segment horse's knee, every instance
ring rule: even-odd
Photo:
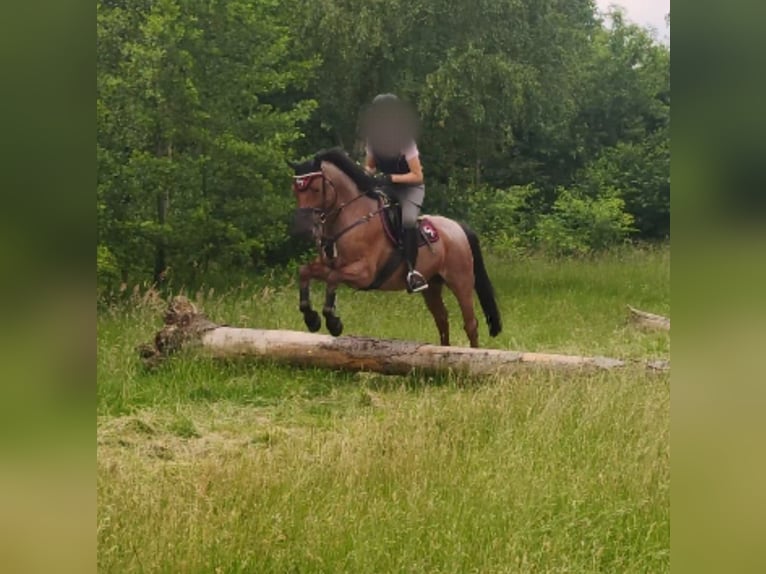
[[[308,284],[313,279],[321,279],[324,266],[320,261],[313,261],[315,262],[303,265],[298,269],[299,278],[302,284]]]

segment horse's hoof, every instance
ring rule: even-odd
[[[304,313],[304,321],[309,331],[313,333],[319,331],[321,327],[321,319],[318,313],[314,310]]]
[[[336,337],[341,335],[343,331],[343,324],[341,319],[335,316],[326,317],[326,322],[328,330],[332,336]]]

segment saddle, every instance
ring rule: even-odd
[[[375,191],[374,193],[379,205],[378,211],[386,237],[395,248],[386,262],[378,271],[374,279],[370,285],[361,289],[365,291],[379,289],[403,262],[403,237],[401,219],[401,208],[397,202],[381,191]],[[420,247],[439,241],[438,231],[427,216],[420,216],[418,220],[419,228],[418,243]]]
[[[403,240],[401,207],[398,202],[391,198],[383,192],[378,192],[378,199],[380,207],[380,216],[384,231],[387,237],[394,247],[399,250],[403,250]],[[418,219],[419,232],[418,237],[418,246],[422,247],[439,241],[438,231],[427,216],[420,216]]]

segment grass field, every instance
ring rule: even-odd
[[[429,378],[340,373],[245,362],[220,362],[185,354],[150,373],[141,370],[134,348],[159,328],[162,302],[138,293],[131,303],[100,312],[98,327],[98,564],[102,572],[665,572],[669,570],[669,377],[633,368],[618,372],[562,375],[540,369],[509,378],[474,380],[456,376]],[[504,317],[505,332],[492,341],[481,329],[481,343],[491,347],[634,358],[669,358],[669,335],[642,332],[626,323],[625,304],[669,315],[669,249],[620,251],[592,261],[488,260]],[[225,293],[192,293],[212,320],[242,326],[303,330],[295,285],[273,276]],[[339,309],[348,333],[437,342],[436,330],[419,296],[339,291]],[[454,344],[466,344],[456,306],[450,299]]]

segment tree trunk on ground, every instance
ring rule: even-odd
[[[670,319],[663,316],[639,310],[628,305],[628,307],[632,320],[637,324],[646,328],[659,330],[670,331]]]
[[[142,346],[139,351],[145,362],[151,366],[188,343],[197,344],[205,352],[217,357],[254,357],[297,366],[312,366],[355,371],[369,371],[387,374],[407,374],[415,371],[423,373],[462,373],[470,375],[487,375],[508,374],[530,366],[567,370],[587,368],[594,369],[612,369],[626,367],[631,363],[614,359],[541,353],[531,353],[501,350],[438,346],[406,341],[378,339],[363,337],[341,337],[292,331],[249,329],[220,326],[210,321],[183,297],[177,297],[171,303],[165,317],[166,326],[156,335],[154,343]],[[667,370],[667,363],[657,362],[643,365],[653,370]]]

